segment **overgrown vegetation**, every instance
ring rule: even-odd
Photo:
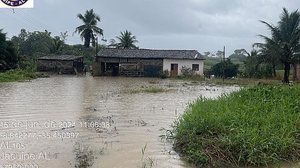
[[[283,83],[279,80],[273,79],[265,79],[247,78],[238,78],[226,79],[224,80],[220,78],[213,78],[200,82],[202,83],[210,85],[231,85],[247,86],[264,85],[275,85]]]
[[[255,50],[252,50],[251,53],[246,52],[248,56],[246,58],[244,62],[245,66],[245,69],[242,75],[243,77],[252,78],[275,77],[277,76],[276,71],[276,63],[272,64],[268,63],[267,62],[268,59],[264,58],[259,51]]]
[[[248,52],[244,49],[238,49],[233,52],[227,59],[231,59],[233,64],[239,65],[238,72],[238,77],[255,78],[278,78],[276,71],[280,70],[284,70],[283,82],[288,83],[290,82],[290,72],[292,66],[294,71],[293,75],[292,80],[297,80],[296,65],[300,63],[300,12],[297,10],[290,12],[285,8],[283,8],[283,11],[277,24],[275,25],[262,21],[261,22],[267,26],[270,31],[271,36],[268,37],[260,34],[264,41],[263,43],[254,43],[252,51]],[[205,75],[208,77],[212,75],[220,76],[218,72],[215,72],[217,66],[221,70],[223,66],[218,66],[225,61],[221,61],[224,54],[222,51],[218,51],[215,55],[209,52],[205,52],[204,55],[206,58],[205,71]]]
[[[17,69],[19,70],[12,70],[1,73],[0,74],[0,83],[4,82],[8,82],[21,81],[34,79],[41,76],[36,73],[31,71],[23,70]]]
[[[215,54],[213,54],[209,52],[204,52],[203,54],[205,59],[204,70],[205,72],[209,72],[208,74],[210,75],[214,75],[209,71],[211,71],[211,69],[214,65],[219,63],[222,62],[223,56],[223,51],[219,51]],[[245,49],[236,49],[232,54],[228,56],[228,58],[233,64],[238,65],[238,71],[240,72],[244,72],[245,65],[244,62],[246,59],[247,55],[244,53]]]
[[[9,70],[9,69],[16,68],[19,59],[17,54],[15,50],[15,48],[12,42],[7,40],[6,39],[6,34],[1,32],[3,31],[0,28],[0,71]]]
[[[300,122],[300,108],[299,104],[300,86],[290,86],[271,85],[267,86],[258,86],[238,91],[229,95],[224,95],[216,100],[200,98],[190,106],[175,127],[175,142],[174,146],[175,150],[182,154],[184,158],[198,166],[217,167],[225,166],[229,167],[242,166],[265,166],[283,161],[297,161],[300,157],[300,147],[299,143],[300,129],[299,120]]]
[[[212,74],[213,74],[217,77],[222,77],[227,78],[236,77],[238,73],[238,69],[239,65],[235,64],[232,63],[230,59],[228,59],[226,60],[221,62],[214,65],[211,69]]]
[[[299,63],[300,59],[300,11],[296,10],[290,13],[286,8],[283,8],[283,11],[280,17],[280,21],[278,22],[276,26],[263,21],[262,22],[269,28],[271,33],[271,38],[263,35],[259,35],[264,39],[265,43],[259,44],[262,52],[262,56],[264,56],[268,62],[275,63],[274,60],[279,62],[283,64],[284,68],[284,78],[283,80],[285,83],[289,83],[289,78],[291,65],[293,65],[296,71],[295,64]]]

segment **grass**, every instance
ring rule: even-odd
[[[207,84],[224,85],[234,85],[247,86],[251,86],[263,84],[264,86],[264,84],[268,85],[281,84],[282,82],[281,80],[273,79],[264,79],[246,78],[239,78],[225,79],[223,82],[223,79],[219,78],[215,78],[211,79],[207,79],[203,82]]]
[[[23,70],[17,69],[19,70],[12,70],[1,73],[0,74],[0,83],[9,82],[23,81],[35,79],[41,77],[47,77],[46,75],[38,73],[31,71]]]
[[[199,167],[227,167],[250,166],[267,166],[287,161],[294,161],[299,160],[300,156],[300,86],[274,85],[272,86],[257,86],[249,88],[245,88],[231,94],[222,96],[216,100],[201,98],[189,106],[186,112],[179,121],[175,124],[174,133],[175,135],[174,148],[177,152],[181,153],[183,158]]]
[[[222,78],[214,78],[210,79],[199,76],[194,76],[196,77],[178,77],[173,79],[176,79],[181,80],[190,81],[195,84],[215,85],[233,85],[246,86],[265,85],[272,85],[281,84],[282,82],[281,80],[275,79],[265,79],[247,78],[240,78],[224,79],[224,82]]]
[[[154,160],[149,157],[145,157],[146,154],[147,144],[142,148],[142,160],[141,158],[142,163],[141,168],[152,168],[154,165]]]

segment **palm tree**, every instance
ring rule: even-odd
[[[92,8],[91,10],[87,10],[85,14],[84,15],[80,14],[77,15],[78,18],[83,21],[84,24],[78,27],[77,27],[75,32],[78,32],[80,35],[83,40],[84,38],[84,46],[88,48],[90,45],[91,39],[94,46],[95,44],[95,38],[94,34],[104,35],[103,34],[103,30],[97,26],[98,20],[100,23],[100,17],[96,14],[94,12]]]
[[[247,56],[244,62],[245,70],[245,75],[251,78],[254,77],[260,77],[259,68],[259,67],[263,62],[261,56],[260,51],[254,49],[254,45],[253,48],[250,53],[248,52],[244,49],[241,50],[242,54],[247,55]]]
[[[288,12],[286,8],[284,8],[277,26],[275,26],[264,21],[260,21],[263,23],[270,29],[271,33],[271,37],[267,37],[262,35],[260,35],[265,41],[265,45],[264,45],[269,51],[273,51],[272,54],[274,54],[279,57],[280,62],[283,63],[284,67],[284,82],[287,83],[289,82],[289,77],[291,64],[295,64],[298,59],[299,59],[300,43],[300,14],[297,10],[291,13]]]
[[[63,51],[63,47],[65,44],[63,40],[61,40],[61,38],[59,36],[55,36],[52,40],[53,41],[52,43],[51,52],[57,54],[61,53],[62,49]]]
[[[275,78],[277,76],[276,71],[276,67],[280,62],[279,57],[280,59],[280,56],[277,46],[270,42],[265,42],[267,43],[257,43],[253,44],[253,47],[257,47],[258,51],[257,49],[258,58],[260,61],[260,63],[264,63],[268,64],[272,66],[272,73]]]
[[[119,42],[115,44],[113,44],[114,46],[118,48],[129,49],[135,49],[139,48],[134,44],[138,42],[136,39],[136,38],[132,33],[127,30],[123,32],[121,32],[121,35],[116,37]]]

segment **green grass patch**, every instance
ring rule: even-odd
[[[9,82],[22,81],[35,79],[39,77],[45,77],[41,74],[37,74],[39,73],[23,70],[11,70],[9,71],[5,71],[7,72],[0,73],[0,83],[7,82]]]
[[[180,77],[174,78],[175,79],[189,81],[196,84],[213,85],[233,85],[246,86],[265,85],[273,85],[282,84],[282,82],[281,80],[273,79],[264,79],[246,78],[235,78],[229,79],[215,78],[210,79],[199,76],[194,76],[196,77]]]
[[[194,164],[198,167],[202,166],[207,167],[225,167],[252,166],[266,166],[286,161],[294,161],[299,160],[300,156],[300,85],[290,86],[270,85],[268,86],[257,86],[241,90],[228,95],[222,95],[219,99],[215,100],[200,98],[197,101],[190,105],[186,112],[175,126],[174,132],[175,136],[174,149],[181,154],[188,161]]]
[[[205,79],[204,83],[208,84],[223,85],[233,85],[248,86],[261,85],[259,84],[266,85],[274,85],[281,84],[282,82],[281,80],[271,79],[264,79],[246,78],[240,78],[224,79],[224,80],[221,78],[213,78],[211,79]]]

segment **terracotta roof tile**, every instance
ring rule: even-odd
[[[125,58],[148,58],[167,59],[187,59],[204,60],[204,58],[198,51],[194,50],[162,50],[142,49],[117,49],[107,48],[105,49],[101,49],[98,53],[98,57]]]
[[[49,56],[44,56],[37,59],[42,60],[60,60],[64,61],[62,60],[68,61],[75,60],[81,58],[83,58],[83,56],[66,55],[51,55]]]

